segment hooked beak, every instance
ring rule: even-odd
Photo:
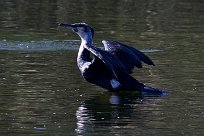
[[[62,27],[73,30],[75,32],[77,32],[78,31],[76,26],[74,24],[60,23],[59,26]]]

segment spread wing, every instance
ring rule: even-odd
[[[122,69],[122,71],[126,71],[127,73],[127,69],[126,68],[115,55],[111,54],[111,53],[101,49],[94,46],[85,46],[85,48],[91,52],[97,59],[95,59],[91,62],[93,63],[94,61],[99,59],[100,60],[104,63],[109,70],[113,72],[114,75],[117,79],[117,75]]]
[[[142,62],[146,63],[147,64],[155,66],[154,65],[154,64],[150,58],[138,50],[134,48],[123,44],[116,41],[103,40],[102,43],[104,44],[105,50],[117,56],[119,59],[123,64],[130,74],[131,72],[131,70],[134,69],[135,66],[139,68],[142,68]]]

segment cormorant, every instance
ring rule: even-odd
[[[111,92],[128,91],[137,91],[141,93],[157,95],[162,95],[163,91],[158,89],[146,86],[138,81],[130,75],[135,67],[142,68],[142,62],[155,66],[151,59],[141,52],[139,50],[116,41],[104,40],[102,42],[104,45],[105,49],[99,48],[93,45],[94,30],[90,26],[85,23],[76,23],[72,24],[62,23],[59,26],[70,29],[79,35],[81,39],[81,44],[78,52],[77,61],[78,67],[81,73],[85,80],[106,89]]]

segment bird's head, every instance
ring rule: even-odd
[[[70,29],[74,32],[78,34],[81,38],[81,39],[86,41],[88,40],[92,40],[94,35],[94,32],[92,28],[85,23],[78,23],[70,24],[64,23],[60,23],[59,26],[62,27],[69,29]]]

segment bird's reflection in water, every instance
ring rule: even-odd
[[[113,94],[109,93],[105,93],[101,95],[95,96],[89,99],[84,101],[78,108],[76,112],[77,123],[77,127],[76,132],[79,134],[92,132],[94,128],[102,127],[111,127],[113,126],[118,127],[123,126],[127,126],[132,123],[131,122],[131,117],[133,112],[139,116],[140,116],[141,113],[139,111],[135,110],[135,105],[143,103],[143,99],[136,92],[132,93],[128,92],[120,92],[122,93]]]

